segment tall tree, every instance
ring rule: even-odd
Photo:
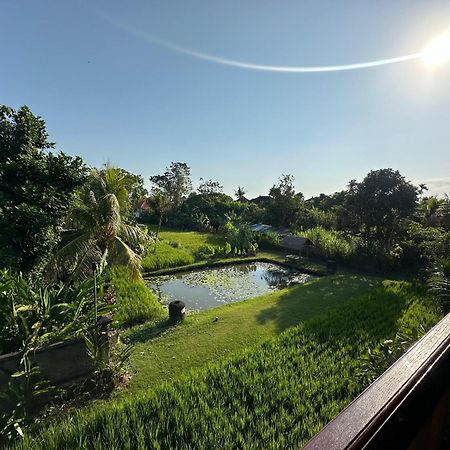
[[[272,224],[277,225],[290,226],[295,222],[303,204],[303,197],[302,193],[296,193],[294,186],[294,176],[287,174],[283,174],[279,179],[277,184],[270,189],[269,195],[271,199],[267,209],[269,220]]]
[[[144,244],[148,243],[148,237],[136,224],[127,222],[127,213],[130,200],[126,186],[126,179],[120,169],[109,166],[100,171],[93,170],[88,184],[81,193],[76,206],[71,210],[68,222],[74,229],[66,238],[58,251],[47,266],[48,272],[51,278],[69,276],[76,279],[83,278],[90,274],[91,267],[93,262],[100,263],[106,262],[110,265],[127,265],[134,277],[140,278],[141,259],[139,255],[144,249]]]
[[[54,148],[54,144],[49,142],[44,120],[32,113],[28,107],[24,106],[17,111],[6,106],[0,106],[0,266],[7,266],[27,272],[41,269],[58,241],[62,230],[64,218],[73,201],[75,192],[84,183],[87,171],[80,157],[69,157],[61,152],[56,154],[49,151]]]
[[[156,254],[157,244],[158,238],[161,227],[162,222],[164,218],[170,209],[170,202],[163,191],[157,188],[153,190],[152,195],[148,199],[149,205],[153,210],[157,218],[158,223],[157,228],[155,239],[154,251]]]
[[[391,244],[391,239],[399,229],[401,221],[413,213],[417,203],[419,189],[407,181],[399,172],[389,168],[369,172],[361,183],[350,182],[347,200],[347,210],[357,218],[356,223],[362,231],[368,245],[373,244],[376,240],[384,250]]]
[[[190,177],[190,168],[186,163],[176,162],[172,162],[169,168],[167,168],[165,173],[161,175],[155,175],[150,177],[150,181],[166,195],[173,207],[178,207],[189,194],[192,190],[192,183]]]
[[[210,179],[208,180],[203,180],[203,178],[200,178],[201,183],[200,184],[197,190],[197,191],[200,195],[207,194],[218,194],[223,192],[223,187],[218,181],[214,181]]]

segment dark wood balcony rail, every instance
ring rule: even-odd
[[[302,450],[382,449],[406,449],[411,450],[424,449],[429,450],[450,448],[443,444],[443,432],[450,429],[449,419],[450,415],[450,313],[409,349],[406,353],[304,446]]]

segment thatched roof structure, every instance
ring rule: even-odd
[[[302,237],[290,235],[288,235],[283,238],[280,243],[280,246],[286,249],[291,250],[301,251],[303,249],[307,246],[312,246],[313,244],[309,239]]]

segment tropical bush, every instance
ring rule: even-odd
[[[223,233],[227,242],[231,245],[232,250],[234,254],[244,255],[250,252],[255,254],[259,245],[255,241],[254,237],[249,225],[241,220],[234,218],[230,218],[223,228]]]
[[[36,422],[36,416],[44,404],[48,402],[49,396],[55,393],[56,389],[47,381],[41,377],[39,367],[35,365],[32,365],[28,356],[28,352],[25,352],[22,357],[17,371],[12,374],[5,389],[0,392],[0,442],[10,442],[15,440],[16,438],[23,437],[28,427]]]
[[[114,321],[120,327],[126,327],[153,319],[162,317],[164,313],[164,309],[154,294],[152,293],[143,280],[136,280],[132,278],[130,270],[124,266],[116,266],[109,269],[110,287],[114,295],[116,312],[114,314]]]
[[[434,294],[438,299],[446,312],[450,309],[450,258],[442,261],[440,265],[435,268],[428,282],[430,292]]]
[[[357,253],[360,246],[360,241],[356,237],[348,235],[338,231],[330,230],[320,227],[314,228],[299,232],[297,234],[310,240],[314,245],[314,250],[321,256],[335,259],[340,261],[349,262]]]
[[[195,254],[198,260],[199,259],[207,259],[212,257],[216,254],[220,254],[221,249],[210,244],[205,244],[198,248]]]
[[[271,250],[279,250],[280,239],[278,234],[270,231],[263,233],[257,232],[253,234],[255,241],[260,249]]]
[[[0,354],[22,350],[69,337],[81,332],[94,322],[94,288],[92,279],[87,279],[80,283],[68,284],[61,283],[53,286],[46,286],[36,285],[26,279],[20,274],[15,274],[8,270],[0,270]],[[101,306],[100,311],[105,312],[107,307]],[[102,288],[100,283],[100,297],[102,294]]]
[[[369,349],[396,333],[402,326],[430,328],[441,316],[436,310],[424,318],[422,293],[416,291],[410,284],[399,282],[385,282],[382,287],[349,302],[325,315],[290,329],[259,347],[204,369],[125,401],[107,404],[87,412],[82,412],[45,430],[37,437],[28,436],[15,448],[28,449],[56,449],[167,448],[174,449],[197,448],[256,448],[275,449],[300,447],[341,410],[366,386],[363,380],[350,381],[361,367],[362,359]]]

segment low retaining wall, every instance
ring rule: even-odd
[[[75,338],[67,341],[58,342],[35,350],[29,353],[29,358],[31,363],[36,365],[40,368],[41,376],[55,386],[59,386],[88,377],[92,372],[92,363],[88,355],[83,339],[79,338]],[[22,354],[20,353],[12,353],[0,356],[0,389],[6,386],[12,374],[18,370]]]
[[[88,354],[84,341],[80,336],[72,339],[51,344],[38,348],[34,351],[28,354],[31,363],[39,367],[42,378],[49,381],[54,386],[60,386],[72,384],[86,379],[91,376],[93,369],[92,362]],[[15,372],[19,369],[22,353],[19,352],[2,355],[0,357],[0,390],[5,388],[11,376]],[[111,321],[111,317],[100,317],[97,323],[97,330],[109,341],[104,355],[105,359],[109,359],[109,348],[110,344],[108,335],[109,325]]]

